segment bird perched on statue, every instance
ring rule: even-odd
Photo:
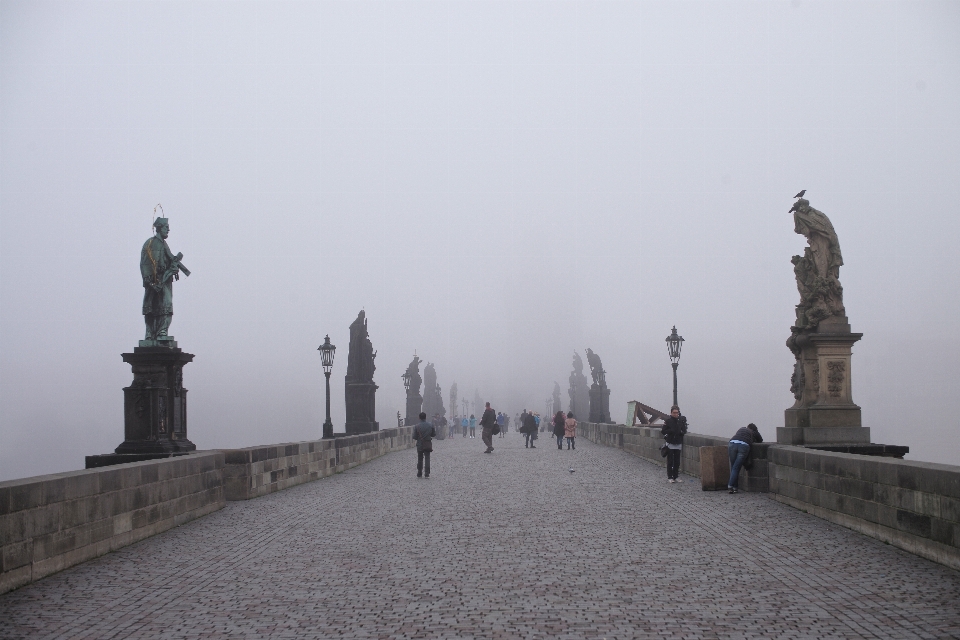
[[[798,198],[802,198],[805,194],[805,190],[806,189],[802,190],[797,194],[793,197]]]

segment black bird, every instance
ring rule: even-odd
[[[798,203],[795,203],[788,212],[789,213],[791,213],[798,210],[799,208]]]
[[[797,194],[793,197],[797,198],[801,198],[803,197],[805,193],[805,189],[803,190],[802,190]]]

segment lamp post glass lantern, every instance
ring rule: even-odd
[[[679,362],[682,345],[684,341],[683,337],[679,336],[674,325],[671,333],[666,339],[669,357],[671,361],[673,370],[673,405],[678,406],[677,393],[677,370]]]
[[[326,419],[323,425],[322,437],[325,439],[333,438],[333,427],[330,412],[330,377],[332,370],[335,354],[336,347],[330,343],[329,335],[326,335],[324,344],[317,348],[321,353],[321,359],[326,381]]]

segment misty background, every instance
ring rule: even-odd
[[[196,359],[183,370],[190,401],[188,436],[200,450],[319,439],[324,412],[319,346],[328,332],[338,351],[331,382],[334,429],[343,432],[348,326],[364,308],[376,358],[380,428],[392,427],[405,402],[401,376],[414,353],[435,364],[448,412],[450,383],[471,401],[475,392],[512,416],[525,407],[540,411],[558,381],[565,411],[572,353],[590,347],[604,360],[613,419],[622,422],[630,399],[669,410],[673,380],[664,340],[674,324],[686,340],[679,365],[679,401],[695,432],[727,436],[750,421],[771,441],[789,405],[793,356],[785,346],[798,298],[790,257],[805,247],[788,211],[799,189],[836,227],[845,263],[840,272],[852,331],[864,333],[852,360],[853,395],[876,442],[911,446],[910,459],[960,464],[957,314],[960,310],[957,193],[960,183],[960,4],[953,2],[361,2],[2,2],[0,6],[0,480],[82,468],[85,455],[111,452],[123,439],[123,395],[133,376],[121,357],[143,337],[139,256],[159,202],[171,223],[169,246],[193,272],[175,284],[172,335]]]

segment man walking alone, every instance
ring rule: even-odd
[[[485,402],[485,409],[480,421],[480,425],[482,429],[481,436],[484,443],[487,447],[485,453],[491,453],[494,449],[492,445],[493,433],[493,428],[497,423],[497,418],[496,413],[491,407],[489,402]]]
[[[418,456],[417,471],[417,477],[430,477],[430,455],[432,451],[432,439],[436,434],[435,427],[430,423],[426,421],[426,413],[422,412],[419,415],[420,423],[415,426],[413,432],[413,437],[417,443],[417,452]]]

